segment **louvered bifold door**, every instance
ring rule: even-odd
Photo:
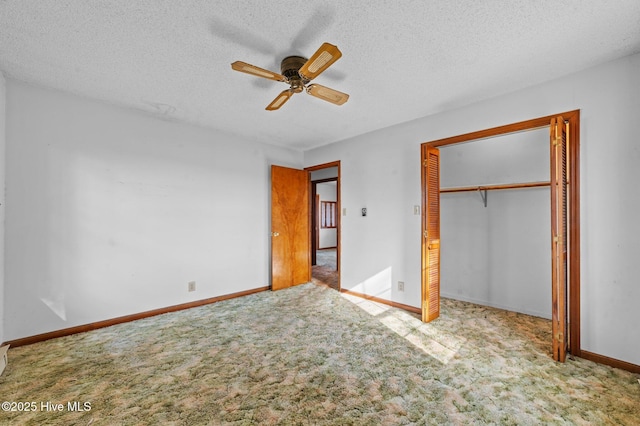
[[[423,169],[422,173],[423,185],[423,219],[422,258],[422,320],[427,323],[439,317],[440,305],[440,180],[440,172],[439,149],[426,147],[423,150]]]
[[[552,262],[552,323],[553,357],[556,361],[564,362],[566,357],[568,337],[567,332],[567,206],[567,155],[568,143],[566,126],[562,117],[558,117],[551,120],[550,150],[551,154],[551,190]]]

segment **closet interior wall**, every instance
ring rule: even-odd
[[[551,319],[550,189],[547,185],[531,188],[441,193],[441,296]],[[441,189],[549,181],[549,127],[441,147],[440,151]],[[483,197],[486,193],[486,208]]]

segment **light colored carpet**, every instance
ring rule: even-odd
[[[336,270],[337,268],[337,249],[321,249],[316,251],[316,265],[320,266],[324,266],[331,269]]]
[[[640,418],[640,386],[634,374],[578,359],[559,364],[550,359],[550,325],[546,320],[450,300],[443,300],[440,319],[423,325],[415,315],[341,294],[323,286],[307,284],[286,290],[258,294],[9,350],[9,365],[0,380],[1,400],[38,403],[36,412],[0,412],[0,424],[33,425],[51,424],[106,425],[171,424],[184,425],[217,424],[384,425],[413,424],[502,424],[525,425],[554,424],[602,425],[607,424],[637,425]],[[91,402],[91,411],[68,411],[67,402]],[[64,411],[43,412],[41,402],[64,403]]]
[[[312,268],[312,282],[326,285],[336,290],[340,290],[339,279],[339,273],[337,270],[337,249],[323,249],[316,251],[316,264]]]

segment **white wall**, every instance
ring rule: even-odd
[[[413,216],[413,205],[420,205],[420,143],[575,109],[581,109],[581,327],[582,349],[640,365],[640,328],[629,325],[640,323],[640,286],[637,281],[640,276],[640,225],[635,216],[640,207],[640,191],[636,190],[640,177],[640,147],[637,136],[640,132],[640,55],[634,55],[553,81],[465,107],[416,120],[306,152],[305,165],[341,160],[341,204],[347,208],[347,216],[343,217],[341,243],[341,284],[343,288],[359,291],[418,307],[420,303],[420,216]],[[398,292],[394,284],[399,280],[405,281],[405,292]],[[362,207],[369,207],[369,216],[363,218],[356,213]]]
[[[551,319],[550,188],[544,187],[514,190],[488,191],[486,208],[479,192],[442,193],[441,198],[441,292],[442,296],[544,317]],[[549,181],[549,127],[440,148],[442,188],[461,187],[509,183]]]
[[[6,82],[3,74],[0,71],[0,345],[4,340],[4,317],[5,269],[5,265],[4,261],[5,257],[4,249],[5,235],[5,170],[6,166],[5,161],[6,135]]]
[[[338,177],[338,169],[337,165],[332,167],[328,167],[316,170],[313,170],[310,174],[310,181],[316,181],[325,179],[336,178]],[[316,166],[318,165],[313,165]]]
[[[337,228],[324,228],[320,227],[319,232],[319,248],[332,248],[337,247]],[[317,193],[320,197],[320,201],[337,201],[337,187],[336,182],[327,182],[325,183],[318,183],[316,186]]]
[[[341,260],[350,263],[344,267],[341,262],[341,287],[351,290],[412,305],[419,306],[420,294],[419,276],[420,268],[420,215],[413,215],[413,205],[420,205],[419,139],[414,143],[404,143],[398,140],[398,127],[393,127],[346,141],[305,152],[305,165],[312,165],[341,160],[341,206],[347,213],[341,217]],[[403,292],[397,292],[397,281],[414,282]],[[361,216],[361,208],[367,208],[367,216]],[[417,145],[418,157],[414,154]]]
[[[5,341],[139,312],[269,285],[269,166],[273,163],[294,167],[302,166],[302,153],[232,138],[211,130],[161,120],[144,114],[50,90],[34,87],[9,79],[7,83],[7,144]],[[196,281],[196,292],[187,292],[188,281]]]

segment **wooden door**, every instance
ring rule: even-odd
[[[309,282],[311,278],[310,249],[309,184],[307,171],[275,166],[271,166],[271,173],[271,287],[273,291]]]
[[[550,133],[551,187],[552,273],[552,347],[554,360],[564,362],[566,357],[568,341],[567,330],[567,248],[568,244],[567,237],[567,199],[567,152],[568,144],[566,126],[562,116],[551,119]]]
[[[439,149],[426,146],[423,150],[423,165],[422,169],[423,189],[423,207],[422,270],[422,322],[429,322],[439,317],[440,298],[440,172]]]

